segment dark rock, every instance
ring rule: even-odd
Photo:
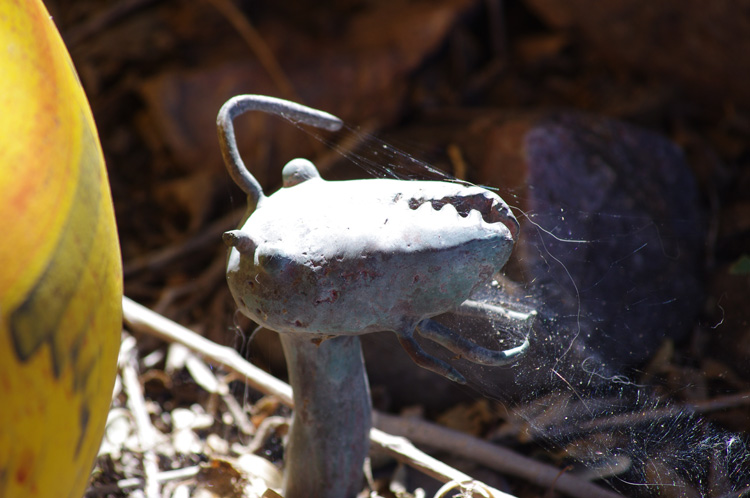
[[[559,314],[576,312],[588,326],[582,328],[582,338],[611,365],[630,366],[645,362],[667,336],[679,342],[690,332],[702,301],[701,282],[704,226],[696,184],[679,148],[659,135],[614,120],[579,114],[560,114],[541,121],[528,131],[523,144],[527,161],[527,222],[518,248],[519,260],[535,286],[552,290],[550,297],[544,290],[544,305]],[[548,301],[558,295],[559,303]]]

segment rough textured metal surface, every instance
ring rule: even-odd
[[[312,178],[299,184],[283,188],[263,201],[240,230],[227,236],[238,241],[237,249],[230,253],[227,275],[238,305],[247,315],[267,327],[280,332],[349,335],[385,330],[399,331],[408,323],[412,328],[423,319],[455,308],[468,298],[477,285],[488,280],[505,264],[513,246],[513,238],[506,222],[517,231],[506,205],[495,195],[483,189],[442,182],[411,182],[381,179],[332,182]]]

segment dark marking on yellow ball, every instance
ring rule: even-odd
[[[60,322],[77,291],[83,274],[86,269],[94,240],[96,222],[98,218],[101,199],[100,184],[100,164],[95,139],[88,127],[84,127],[85,131],[80,148],[82,152],[76,189],[72,204],[58,243],[44,270],[21,305],[10,314],[10,326],[15,352],[21,361],[28,361],[46,342],[52,348],[53,373],[59,377],[67,362],[75,358],[75,347],[67,352],[56,336],[69,336],[70,331],[58,331]],[[74,333],[79,336],[87,332],[87,328],[82,326]],[[72,342],[76,343],[78,336]]]

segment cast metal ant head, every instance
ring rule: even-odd
[[[464,378],[450,365],[425,353],[413,337],[415,331],[471,361],[492,365],[505,364],[528,348],[528,341],[506,352],[481,348],[429,318],[450,311],[475,315],[504,312],[484,304],[468,301],[475,288],[487,282],[505,265],[519,231],[519,224],[502,198],[483,188],[450,182],[379,179],[325,181],[311,162],[297,158],[283,168],[283,188],[268,197],[244,165],[236,148],[232,118],[248,110],[259,110],[324,129],[337,130],[343,124],[335,116],[283,100],[245,94],[229,100],[220,110],[218,122],[223,155],[234,181],[248,194],[250,213],[242,228],[225,233],[224,240],[231,248],[227,269],[228,283],[239,309],[259,324],[283,334],[308,334],[311,338],[361,334],[385,330],[393,330],[416,363],[462,383]]]

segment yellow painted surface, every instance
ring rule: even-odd
[[[0,497],[82,497],[102,435],[114,381],[121,326],[122,271],[112,204],[103,158],[91,112],[66,49],[46,9],[39,0],[1,0],[0,9],[0,405]]]

